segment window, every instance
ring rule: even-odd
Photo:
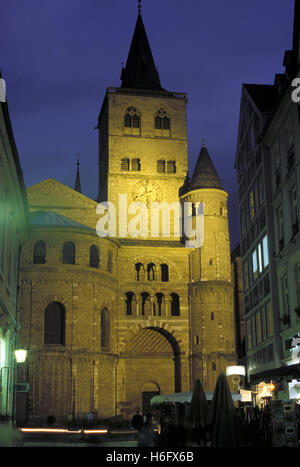
[[[243,264],[243,272],[244,286],[244,290],[247,291],[249,287],[249,276],[248,263],[248,259],[246,259],[246,260]]]
[[[147,277],[148,281],[152,281],[156,280],[156,267],[154,263],[149,263],[147,267]]]
[[[263,263],[265,269],[267,267],[269,263],[268,246],[268,241],[267,236],[265,236],[262,241],[262,245],[263,259]]]
[[[252,269],[254,281],[258,276],[258,271],[257,256],[257,252],[255,249],[252,254]]]
[[[109,334],[110,330],[109,323],[109,315],[108,311],[105,307],[101,312],[101,349],[104,350],[108,350],[109,346]]]
[[[214,362],[212,362],[212,370],[215,371],[216,371],[216,363]]]
[[[158,293],[157,292],[156,297],[158,308],[158,316],[161,316],[162,314],[162,308],[164,296],[162,293]]]
[[[260,242],[258,245],[258,266],[259,272],[260,274],[263,270],[263,265],[262,252],[262,248]]]
[[[247,321],[247,348],[250,349],[251,349],[253,344],[252,341],[252,330],[251,321],[249,318]]]
[[[99,250],[97,246],[93,245],[90,248],[90,267],[95,268],[99,268],[100,260]]]
[[[131,164],[131,170],[134,171],[141,171],[141,166],[140,159],[132,159]]]
[[[124,132],[125,134],[138,136],[140,133],[140,114],[137,109],[133,107],[129,107],[126,111],[124,115]]]
[[[176,173],[176,161],[168,161],[167,164],[167,172],[170,173]]]
[[[284,315],[289,315],[289,293],[288,278],[286,274],[282,279],[281,281],[282,293],[283,311]]]
[[[133,313],[133,302],[135,299],[135,294],[132,292],[127,292],[126,295],[126,301],[125,299],[126,305],[126,314],[127,316],[131,316]]]
[[[162,109],[161,109],[156,113],[154,121],[155,132],[155,136],[169,137],[170,135],[170,119],[166,111]]]
[[[144,316],[148,314],[151,314],[151,304],[150,297],[149,293],[145,292],[143,292],[141,293],[142,301],[142,316]]]
[[[257,344],[261,343],[262,339],[262,332],[261,319],[261,315],[259,310],[256,314],[256,332]]]
[[[123,158],[121,161],[121,170],[124,171],[129,171],[130,169],[130,160],[127,158]]]
[[[144,267],[142,263],[139,263],[135,264],[136,275],[136,279],[137,281],[144,280]]]
[[[272,312],[272,308],[270,303],[269,303],[267,304],[266,305],[266,309],[265,307],[266,313],[267,333],[268,337],[272,336],[273,332],[273,327]]]
[[[46,260],[46,246],[44,241],[40,240],[36,242],[35,242],[33,250],[33,263],[36,264],[45,264]]]
[[[157,173],[164,173],[165,171],[165,160],[158,160],[157,163]]]
[[[211,312],[211,320],[214,320],[214,312]]]
[[[48,305],[45,311],[44,318],[44,344],[48,344],[65,345],[65,308],[61,303],[57,302],[53,302]]]
[[[167,264],[161,264],[161,281],[164,282],[168,282],[169,280],[169,269]]]
[[[75,264],[75,247],[74,243],[70,242],[66,242],[63,246],[63,263],[66,264]]]
[[[180,316],[180,302],[178,294],[174,293],[172,293],[171,296],[172,299],[171,304],[171,316]]]

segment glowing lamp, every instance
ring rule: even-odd
[[[245,376],[246,372],[245,371],[245,367],[243,366],[228,366],[226,369],[226,376],[236,375]]]
[[[17,363],[24,363],[26,359],[27,353],[27,351],[23,349],[19,349],[15,351],[15,356]]]
[[[276,386],[272,383],[271,382],[270,386],[269,386],[271,391],[274,391],[275,387]]]

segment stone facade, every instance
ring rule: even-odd
[[[186,187],[188,166],[186,107],[186,94],[146,89],[109,88],[108,87],[99,116],[99,202],[111,202],[116,208],[116,232],[114,236],[98,237],[95,230],[100,218],[96,202],[54,180],[48,179],[28,189],[28,195],[33,224],[32,236],[24,247],[21,265],[22,282],[21,291],[21,340],[29,349],[28,366],[22,377],[29,379],[31,391],[20,404],[20,420],[41,423],[51,414],[61,422],[84,419],[84,414],[93,413],[101,419],[121,415],[128,419],[138,410],[149,411],[149,400],[155,394],[193,390],[195,380],[199,377],[206,391],[213,391],[220,371],[226,371],[226,365],[236,364],[233,291],[227,209],[227,193],[221,188],[198,189],[190,190]],[[175,213],[170,215],[171,229],[165,234],[161,217],[157,236],[151,236],[151,203],[195,203],[204,202],[204,245],[200,248],[186,248],[183,235],[174,228]],[[129,209],[132,202],[144,202],[150,215],[146,229],[138,237],[120,230],[120,223],[127,213],[126,227],[135,220],[136,213]],[[65,242],[73,242],[73,264],[65,264],[63,251]],[[33,262],[36,242],[43,242],[43,262]],[[90,264],[91,245],[99,252],[99,264]],[[49,320],[50,312],[62,332],[52,340],[56,332]],[[124,206],[120,209],[119,194],[128,196]],[[139,28],[143,27],[139,16]]]

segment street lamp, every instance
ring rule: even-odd
[[[15,350],[15,356],[17,363],[24,363],[26,359],[27,355],[27,350],[21,349],[17,349],[19,350]]]
[[[27,355],[27,350],[23,349],[19,349],[15,350],[15,357],[17,364],[15,367],[15,377],[13,389],[13,398],[14,402],[13,411],[13,422],[14,428],[16,425],[16,403],[17,383],[17,376],[18,364],[24,363],[26,359]]]

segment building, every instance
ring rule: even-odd
[[[242,92],[236,165],[239,189],[239,202],[244,299],[246,330],[246,344],[248,375],[253,384],[270,380],[271,376],[278,381],[277,389],[280,398],[289,398],[288,381],[281,376],[288,373],[288,379],[298,376],[292,365],[288,370],[282,367],[299,362],[299,351],[292,342],[300,330],[299,295],[299,274],[300,242],[298,225],[300,196],[299,177],[300,165],[299,128],[299,107],[292,99],[292,83],[295,77],[299,76],[299,2],[295,2],[293,49],[285,53],[284,60],[285,73],[275,75],[274,85],[243,84]]]
[[[2,100],[0,104],[0,415],[2,421],[12,420],[14,416],[14,394],[15,372],[15,361],[14,352],[18,343],[19,317],[19,299],[18,295],[19,285],[19,266],[20,252],[29,227],[29,219],[26,192],[21,167],[10,120],[7,102]]]
[[[141,16],[139,12],[126,66],[122,71],[121,87],[108,87],[99,116],[99,193],[97,202],[83,195],[78,172],[74,190],[52,179],[48,179],[27,189],[33,233],[24,247],[21,263],[21,341],[28,349],[28,359],[20,380],[30,382],[30,392],[20,400],[19,421],[43,424],[49,415],[61,422],[91,418],[104,419],[116,416],[130,417],[138,410],[149,411],[149,401],[154,394],[190,391],[199,377],[206,391],[213,391],[219,372],[236,363],[234,312],[234,295],[231,268],[227,205],[227,193],[223,188],[204,142],[192,178],[188,180],[186,94],[166,91],[161,86]],[[152,203],[164,203],[165,214],[173,202],[177,208],[189,202],[191,222],[196,222],[200,202],[204,202],[204,245],[200,248],[187,248],[183,234],[177,228],[175,211],[170,212],[171,222],[165,224],[162,216],[154,226],[157,235],[153,237],[153,226],[149,219],[145,225],[134,217],[133,202],[144,202],[150,215],[155,213]],[[100,204],[107,201],[115,208],[116,232],[104,237],[99,236]]]
[[[237,350],[238,362],[240,365],[245,366],[246,361],[245,338],[245,316],[244,312],[243,291],[242,261],[240,251],[240,244],[232,251],[231,256],[232,269],[234,288],[235,317],[236,333],[236,346]]]

